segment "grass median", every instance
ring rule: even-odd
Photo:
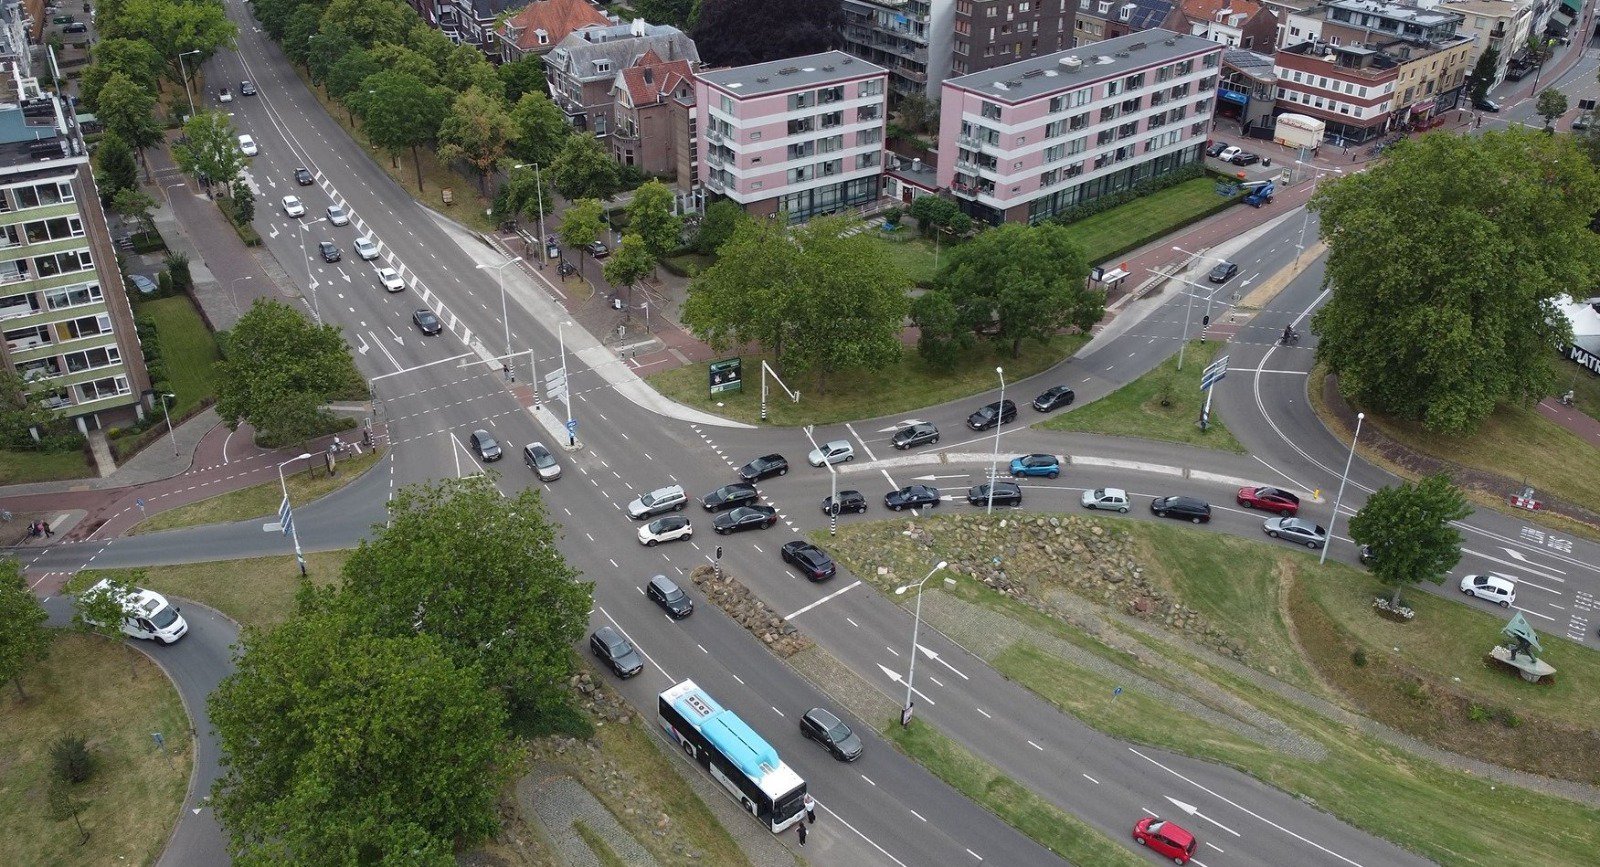
[[[187,295],[139,302],[136,313],[154,319],[164,369],[173,393],[178,395],[169,410],[174,417],[181,416],[205,398],[214,395],[216,390],[216,364],[220,359],[220,352],[215,338]]]
[[[80,592],[103,578],[112,577],[168,595],[196,601],[217,609],[242,625],[272,628],[284,623],[292,614],[300,577],[298,566],[293,555],[139,568],[79,571],[67,586],[67,592]],[[306,553],[308,578],[319,586],[337,582],[344,563],[353,551],[349,549]]]
[[[283,496],[283,488],[275,477],[269,481],[153,514],[136,524],[129,533],[136,535],[207,524],[231,522],[276,515]],[[363,454],[340,461],[338,475],[330,476],[323,473],[313,476],[303,469],[285,477],[290,499],[297,507],[302,507],[351,483],[380,461],[384,451],[369,451]]]
[[[1220,414],[1213,408],[1206,431],[1201,431],[1197,423],[1204,403],[1204,393],[1199,390],[1200,375],[1222,345],[1214,342],[1191,341],[1184,355],[1184,370],[1178,371],[1176,353],[1151,371],[1103,398],[1056,415],[1036,426],[1045,429],[1134,437],[1212,448],[1243,454],[1245,450],[1228,428]]]

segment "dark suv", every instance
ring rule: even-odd
[[[646,595],[674,619],[683,619],[693,613],[693,602],[677,584],[665,576],[658,574],[651,579],[646,588]]]
[[[804,540],[796,540],[785,543],[781,548],[781,557],[784,562],[794,565],[811,581],[818,582],[826,580],[836,575],[837,567],[829,555],[820,548]]]
[[[1015,403],[1009,399],[985,405],[968,417],[967,424],[972,430],[979,431],[986,430],[1000,424],[1010,423],[1015,420],[1017,412]]]
[[[319,253],[326,263],[336,263],[341,261],[342,254],[338,246],[330,241],[320,241],[318,244]]]
[[[621,635],[619,631],[610,626],[602,626],[591,635],[590,646],[591,652],[605,663],[621,678],[629,678],[641,672],[643,667],[643,660],[630,642]]]
[[[719,488],[702,497],[702,504],[706,511],[714,512],[754,503],[760,500],[760,495],[755,487],[747,483],[733,483]]]
[[[776,454],[769,454],[752,460],[739,469],[739,476],[747,482],[754,482],[774,476],[786,475],[788,468],[788,463],[782,455]]]
[[[313,176],[309,170],[303,167],[295,168],[294,176],[297,183],[302,186],[306,186],[314,184],[314,180]]]

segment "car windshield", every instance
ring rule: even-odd
[[[547,467],[552,466],[556,463],[554,457],[550,453],[541,451],[535,451],[535,464],[540,467]]]
[[[612,655],[619,658],[632,652],[632,646],[626,641],[619,638],[615,643],[611,644],[609,649]]]
[[[151,623],[159,630],[165,629],[173,624],[177,621],[179,614],[169,605],[163,605],[149,616]]]
[[[680,588],[674,587],[669,590],[663,590],[663,598],[669,602],[675,602],[684,598],[684,593]]]
[[[841,742],[851,736],[852,733],[849,727],[842,722],[840,722],[828,730],[828,736],[830,740],[836,743]]]
[[[643,495],[640,499],[641,503],[647,506],[654,506],[658,501],[657,492],[650,492]]]

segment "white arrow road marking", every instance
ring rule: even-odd
[[[1522,565],[1531,562],[1526,560],[1510,549],[1502,549],[1511,552],[1516,559],[1523,562],[1513,562],[1469,549],[1463,548],[1461,552],[1469,554],[1499,565],[1523,570],[1556,582],[1565,583],[1565,579],[1542,569],[1536,568],[1532,565]],[[1561,570],[1551,570],[1557,572]]]
[[[1166,795],[1166,799],[1188,815],[1204,819],[1236,837],[1240,836],[1237,832],[1200,812],[1197,807],[1178,800]]]
[[[396,333],[392,327],[386,325],[386,328],[391,334],[394,339],[398,344],[403,346],[404,342],[402,337]]]
[[[359,333],[354,336],[356,336],[358,341],[358,353],[365,355],[369,351],[369,347]]]
[[[965,680],[971,680],[966,675],[955,668],[946,661],[936,652],[931,649],[919,644],[917,648],[924,656],[939,663]]]
[[[879,663],[880,670],[894,682],[901,685],[905,682],[903,677],[897,672]],[[913,687],[911,691],[916,695],[922,697],[931,706],[936,704],[923,693]]]
[[[351,276],[344,271],[342,266],[338,266],[336,270],[344,280],[348,283],[352,282]]]
[[[1509,556],[1516,560],[1526,563],[1532,564],[1533,561],[1529,560],[1520,552],[1514,549],[1507,547],[1502,547],[1502,550],[1506,551]],[[1545,566],[1541,567],[1562,574],[1566,573],[1562,570],[1554,569],[1553,567]]]
[[[900,422],[893,426],[877,430],[878,433],[891,433],[908,426],[923,423],[919,419],[908,419]]]
[[[965,473],[961,474],[935,475],[922,476],[913,478],[914,481],[933,481],[941,479],[962,478],[970,477],[972,473]]]

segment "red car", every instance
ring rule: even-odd
[[[1133,828],[1133,838],[1138,844],[1147,846],[1160,855],[1170,858],[1178,865],[1185,865],[1193,856],[1197,846],[1197,841],[1191,833],[1172,822],[1153,817],[1147,817],[1139,820]]]
[[[1237,492],[1237,501],[1240,506],[1249,509],[1258,509],[1276,513],[1285,517],[1291,517],[1297,514],[1300,504],[1299,496],[1281,489],[1272,487],[1244,487]]]

